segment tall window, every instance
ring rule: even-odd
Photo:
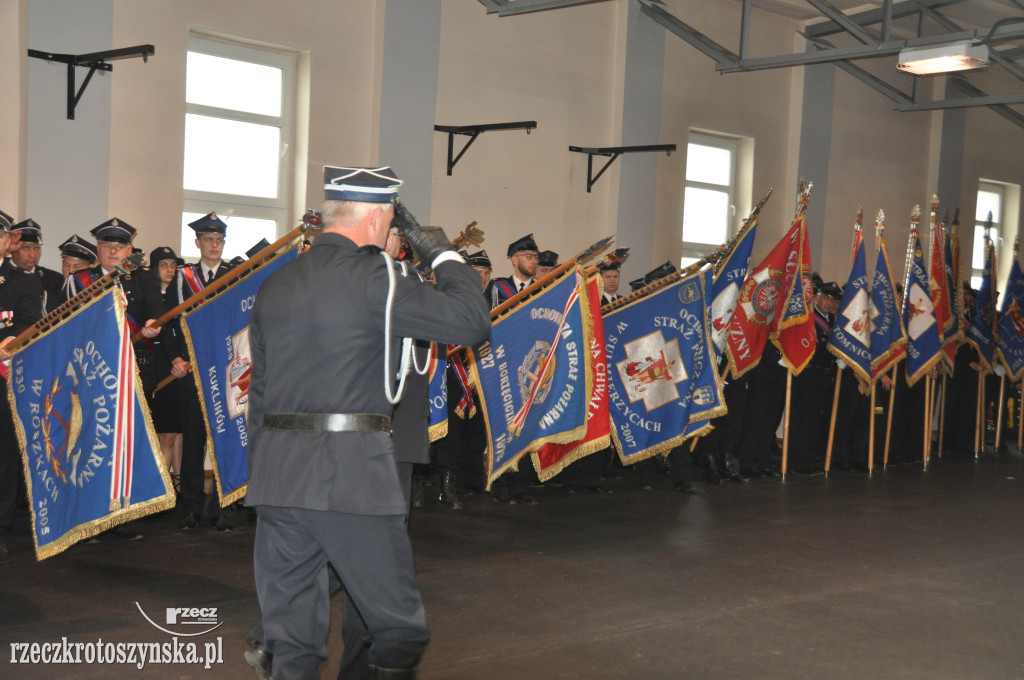
[[[980,289],[985,263],[985,236],[986,224],[990,212],[992,217],[992,226],[989,234],[998,248],[1001,232],[1002,214],[1005,197],[1003,185],[981,181],[979,185],[979,190],[977,196],[972,263],[972,288]]]
[[[229,225],[224,252],[226,260],[243,253],[263,238],[273,243],[287,221],[291,203],[291,175],[295,97],[295,55],[268,49],[262,49],[191,35],[187,54],[185,138],[183,183],[185,202],[182,215],[181,256],[198,257],[194,233],[187,224],[212,211]]]
[[[683,254],[681,265],[685,267],[721,245],[732,235],[735,218],[735,200],[737,169],[737,139],[691,132],[688,144],[682,232]]]

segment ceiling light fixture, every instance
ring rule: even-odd
[[[906,48],[899,53],[898,66],[899,70],[916,75],[928,75],[973,69],[987,66],[989,62],[989,51],[986,44],[974,44],[969,40],[927,47]]]

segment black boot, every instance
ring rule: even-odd
[[[405,669],[384,668],[379,666],[370,665],[370,680],[415,680],[415,668]]]
[[[458,496],[456,485],[456,472],[452,470],[444,470],[442,478],[441,489],[438,498],[438,503],[453,510],[461,510],[463,505]]]
[[[750,481],[749,478],[742,475],[739,469],[738,461],[731,455],[727,453],[720,454],[723,471],[723,477],[732,481],[746,483]]]
[[[706,455],[706,469],[705,478],[709,483],[718,484],[722,483],[723,479],[719,468],[717,458],[714,452],[709,450]]]

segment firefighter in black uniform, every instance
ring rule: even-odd
[[[17,250],[11,253],[12,262],[25,271],[41,279],[42,285],[42,315],[47,314],[64,302],[63,289],[65,278],[58,272],[38,265],[41,254],[42,242],[41,226],[34,219],[27,219],[14,225],[11,232],[20,233],[20,244]]]
[[[0,360],[7,361],[11,355],[3,349],[17,335],[41,318],[40,307],[42,288],[40,279],[25,272],[17,267],[9,259],[0,264]],[[20,471],[20,449],[15,431],[8,399],[4,398],[0,402],[0,560],[7,555],[11,539]],[[0,252],[8,247],[10,238],[11,218],[0,210]],[[0,373],[0,387],[6,395],[7,388],[6,366]]]
[[[490,334],[490,322],[476,272],[465,264],[439,229],[421,227],[399,208],[400,224],[421,261],[432,265],[437,287],[406,277],[381,254],[395,210],[392,205],[400,183],[388,167],[376,168],[325,168],[324,230],[305,254],[281,268],[261,286],[249,325],[254,372],[249,394],[249,479],[246,503],[259,509],[253,562],[267,650],[273,655],[272,676],[277,680],[317,677],[329,621],[327,563],[335,568],[366,626],[370,678],[411,678],[429,637],[414,570],[405,520],[408,505],[396,466],[390,429],[394,408],[386,391],[394,389],[401,336],[462,345],[477,344]]]

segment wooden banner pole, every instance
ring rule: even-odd
[[[1002,441],[1003,415],[1003,407],[1005,394],[1006,380],[1006,376],[1004,375],[1000,377],[1000,384],[999,397],[996,406],[998,412],[997,419],[997,424],[995,438],[995,449],[998,454]]]
[[[940,410],[939,433],[937,447],[937,454],[940,459],[942,457],[944,444],[944,423],[945,423],[948,380],[948,376],[944,372],[942,377],[941,400]]]
[[[876,389],[877,383],[872,383],[870,395],[870,406],[869,411],[870,415],[869,434],[869,446],[868,469],[869,476],[873,473],[874,461],[875,417],[875,413]]]
[[[835,427],[837,416],[841,384],[843,373],[842,369],[837,368],[834,393],[830,422],[826,456],[824,471],[827,478],[829,472],[833,449]]]
[[[886,434],[883,454],[884,458],[883,466],[887,466],[889,458],[895,396],[898,376],[898,371],[895,365],[892,370],[891,380],[892,384],[890,388],[889,400],[887,416]]]
[[[785,481],[787,471],[790,417],[792,382],[792,373],[787,370],[787,376],[784,415],[783,444],[782,452],[781,471],[783,481]]]

